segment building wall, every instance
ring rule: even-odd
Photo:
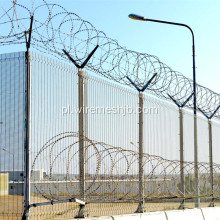
[[[25,81],[25,52],[16,52],[18,53],[1,54],[0,57],[0,122],[3,122],[0,125],[0,171],[9,170],[19,170],[23,169],[23,160],[24,132],[24,103]],[[7,152],[2,150],[2,148],[6,148]]]
[[[8,175],[8,180],[9,182],[13,181],[16,182],[20,182],[24,181],[24,171],[22,170],[14,170],[16,171],[11,170],[7,171],[6,170],[4,171],[0,171],[0,175],[1,174],[7,173]],[[44,176],[44,170],[34,170],[31,172],[32,180],[33,181],[39,181],[43,180]]]

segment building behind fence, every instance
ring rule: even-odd
[[[30,205],[37,204],[49,201],[61,201],[67,199],[77,198],[87,202],[85,213],[93,216],[135,212],[140,201],[139,156],[139,132],[138,128],[139,118],[139,97],[135,91],[79,70],[82,75],[78,76],[78,70],[72,65],[31,52],[30,129],[30,176]],[[183,109],[183,126],[184,162],[181,168],[180,157],[179,109],[171,103],[159,100],[149,93],[144,95],[143,145],[144,149],[143,160],[144,176],[143,180],[144,188],[144,210],[151,210],[177,209],[185,201],[185,207],[194,207],[193,203],[196,198],[194,174],[193,115],[188,109]],[[24,136],[26,65],[24,52],[5,54],[0,55],[0,132],[0,218],[15,218],[20,219],[23,214],[24,188]],[[220,181],[219,133],[220,125],[217,121],[213,121],[213,168],[214,178],[212,183],[210,177],[208,120],[200,115],[198,121],[199,171],[200,175],[199,180],[200,197],[202,206],[208,206],[212,200],[218,205]],[[77,216],[79,209],[79,204],[70,202],[30,208],[30,219],[63,218]],[[82,77],[83,108],[79,108],[79,77]],[[83,111],[83,136],[79,136],[79,116]],[[80,145],[83,141],[84,147],[84,163],[80,164]],[[181,170],[184,170],[184,191],[181,184]],[[84,173],[79,173],[83,165]]]

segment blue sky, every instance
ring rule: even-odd
[[[133,13],[143,15],[149,18],[184,23],[190,26],[194,31],[195,35],[196,51],[197,81],[202,85],[220,93],[219,83],[220,77],[219,61],[220,53],[220,1],[214,0],[180,0],[176,1],[172,0],[106,0],[47,0],[48,3],[56,3],[60,4],[68,10],[77,14],[82,18],[92,23],[96,28],[105,32],[111,38],[118,40],[119,44],[133,50],[144,52],[158,56],[161,61],[165,63],[173,69],[182,73],[186,76],[192,78],[192,58],[191,35],[186,28],[168,25],[137,21],[132,20],[128,18],[128,14]],[[3,7],[6,7],[10,1],[1,0]],[[14,48],[11,51],[21,50],[21,47]]]

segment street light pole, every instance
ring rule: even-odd
[[[200,206],[199,191],[199,184],[198,165],[198,146],[197,127],[197,105],[196,86],[196,76],[195,57],[195,42],[193,30],[187,25],[185,24],[172,22],[164,21],[160,20],[148,19],[143,16],[141,16],[134,14],[129,14],[129,16],[128,17],[135,20],[146,21],[168,24],[173,25],[187,27],[185,28],[189,29],[192,35],[192,47],[193,67],[193,90],[194,98],[193,102],[194,120],[194,162],[195,166],[194,167],[195,177],[195,181],[196,195],[197,199],[194,206],[198,208]]]

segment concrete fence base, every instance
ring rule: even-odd
[[[115,216],[111,216],[97,217],[85,218],[88,220],[178,220],[220,220],[220,207],[210,207],[208,208],[192,209],[180,210],[166,211],[154,212],[138,214],[121,215]]]

